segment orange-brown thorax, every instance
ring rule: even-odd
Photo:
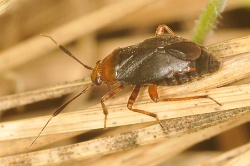
[[[93,83],[94,84],[98,86],[102,84],[103,82],[109,84],[114,84],[116,81],[116,67],[115,58],[120,48],[117,48],[110,54],[101,61],[97,61],[96,65],[93,70],[91,75],[91,79]]]

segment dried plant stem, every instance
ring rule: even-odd
[[[250,106],[250,83],[245,85],[231,86],[222,88],[207,90],[207,93],[203,92],[193,93],[190,95],[194,95],[208,94],[222,104],[224,106],[219,106],[209,99],[190,100],[179,102],[163,102],[155,103],[149,100],[138,102],[136,106],[138,108],[147,108],[147,110],[152,111],[158,114],[161,120],[205,113],[223,111],[230,109]],[[89,130],[92,129],[103,128],[103,118],[104,118],[101,107],[98,103],[98,105],[81,111],[60,114],[60,115],[53,119],[41,135],[48,135],[60,133]],[[1,123],[1,134],[0,141],[4,141],[23,138],[35,137],[49,118],[49,115],[44,117],[32,118],[33,119]],[[131,112],[127,110],[126,104],[117,103],[107,107],[110,113],[108,118],[107,125],[109,127],[119,126],[144,122],[156,121],[152,118],[141,114]]]
[[[224,131],[245,122],[250,120],[249,111],[249,107],[246,108],[238,109],[217,113],[212,113],[179,118],[166,121],[162,124],[165,126],[164,131],[159,125],[155,125],[134,131],[116,135],[93,140],[68,146],[62,147],[46,150],[13,156],[0,158],[1,163],[6,164],[15,164],[19,163],[28,164],[34,164],[38,165],[45,164],[62,162],[66,160],[75,159],[83,159],[95,156],[101,154],[108,154],[136,147],[143,145],[155,143],[160,141],[167,137],[171,138],[175,138],[172,143],[169,139],[167,145],[176,144],[176,136],[184,135],[186,136],[181,137],[179,141],[183,142],[183,140],[189,140],[187,144],[179,147],[175,147],[175,152],[178,152],[184,148],[186,148],[197,142],[214,135],[222,130]],[[234,118],[238,118],[241,117],[241,120],[236,122]],[[191,133],[195,131],[194,135],[188,134],[186,133]],[[173,149],[164,149],[169,152]],[[206,132],[206,137],[203,136]],[[200,130],[203,132],[196,132]],[[203,128],[208,128],[207,130]]]
[[[1,14],[7,10],[7,8],[9,8],[12,4],[13,6],[13,3],[17,0],[0,0],[0,14]]]
[[[40,101],[47,99],[55,98],[72,92],[76,90],[77,89],[81,88],[85,85],[89,84],[90,83],[90,79],[88,78],[85,79],[80,81],[76,81],[63,84],[52,87],[36,90],[19,94],[15,94],[13,95],[7,96],[0,98],[0,111],[1,111],[12,108]]]
[[[92,166],[102,166],[104,162],[107,165],[111,164],[118,165],[157,165],[168,159],[169,159],[195,144],[218,134],[229,129],[246,122],[250,120],[249,112],[248,116],[242,117],[244,119],[238,120],[233,120],[227,123],[222,123],[217,121],[221,117],[216,113],[211,114],[205,114],[196,116],[190,116],[195,119],[193,121],[200,125],[198,126],[203,126],[203,122],[204,122],[210,118],[211,122],[207,122],[213,127],[211,127],[204,129],[204,128],[198,132],[186,134],[176,138],[175,135],[169,136],[171,137],[163,140],[165,141],[160,141],[156,143],[147,145],[148,146],[142,146],[129,151],[124,151],[121,153],[117,153],[110,155],[104,156],[98,160],[93,162],[93,160],[87,165]],[[234,112],[228,111],[220,114],[223,116],[228,113],[230,114]],[[216,119],[212,118],[212,114],[217,114]],[[176,122],[177,124],[179,119],[182,122],[186,120],[181,120],[177,117]],[[212,126],[214,124],[218,122],[219,125]],[[143,158],[143,160],[139,160],[138,157]],[[192,122],[186,125],[193,125]],[[193,117],[198,117],[201,119],[196,119]],[[167,125],[172,125],[175,123],[171,123]],[[167,134],[171,135],[171,132]],[[171,122],[171,120],[167,122]],[[117,159],[114,161],[113,159]],[[205,115],[206,117],[202,116]],[[215,120],[214,122],[211,121]],[[189,117],[184,117],[187,118]]]
[[[250,143],[249,143],[242,146],[236,148],[232,150],[226,152],[214,158],[209,160],[202,164],[201,164],[202,166],[219,165],[223,166],[230,165],[250,165]]]

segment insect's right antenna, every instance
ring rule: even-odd
[[[49,123],[53,117],[57,116],[58,114],[64,110],[64,108],[74,100],[79,97],[79,96],[83,94],[93,86],[95,85],[93,84],[91,84],[83,90],[77,95],[65,103],[57,109],[55,111],[47,122],[37,136],[33,141],[29,147],[30,148],[35,142],[38,138]]]
[[[60,49],[65,53],[74,59],[79,63],[85,67],[86,69],[93,70],[93,68],[89,66],[84,64],[78,59],[67,49],[63,46],[59,44],[50,36],[41,34],[41,36],[47,37],[51,39],[55,44],[57,44]]]

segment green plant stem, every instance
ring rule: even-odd
[[[193,37],[193,41],[194,41],[201,44],[205,42],[204,41],[209,33],[213,28],[216,23],[216,21],[218,17],[223,10],[226,3],[226,0],[209,0],[209,1],[205,9],[202,14],[201,14],[199,19],[195,28],[195,31]]]

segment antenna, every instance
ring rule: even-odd
[[[56,109],[52,115],[44,126],[41,130],[37,136],[30,145],[29,148],[32,146],[41,134],[52,119],[52,118],[56,116],[61,112],[65,109],[64,108],[74,100],[83,94],[93,86],[95,85],[93,84],[91,84],[88,86],[77,95],[62,105],[57,109]]]
[[[50,36],[41,34],[41,36],[43,36],[49,38],[57,45],[59,46],[57,47],[61,48],[59,49],[74,59],[79,63],[85,67],[86,69],[93,70],[93,68],[89,66],[84,64],[78,59],[67,49],[63,46],[59,44]]]

